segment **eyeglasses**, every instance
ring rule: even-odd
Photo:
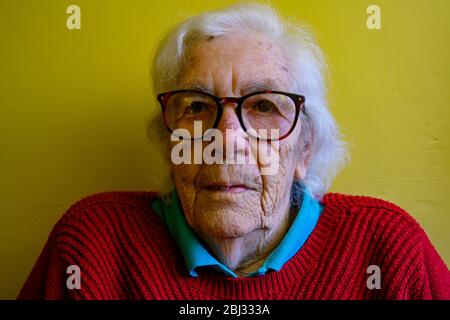
[[[242,128],[248,134],[258,139],[268,141],[281,140],[289,136],[295,128],[301,111],[305,114],[305,96],[278,91],[263,91],[251,93],[241,97],[225,97],[221,98],[198,90],[177,90],[158,94],[157,98],[161,105],[165,124],[170,133],[174,134],[177,129],[186,129],[193,139],[200,138],[194,128],[195,122],[200,121],[201,125],[201,137],[206,135],[208,129],[216,129],[220,121],[225,103],[236,103],[236,113]]]

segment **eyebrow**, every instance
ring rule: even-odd
[[[183,86],[183,89],[198,90],[209,94],[214,95],[214,91],[207,87],[202,85],[202,84],[195,82],[191,82],[193,83],[188,83]]]
[[[280,90],[280,81],[276,81],[275,79],[270,78],[266,78],[258,81],[251,81],[244,83],[245,84],[241,86],[241,92],[243,95],[248,94],[253,92],[269,90]]]
[[[244,83],[241,87],[241,94],[244,95],[255,92],[269,90],[281,90],[280,85],[280,81],[270,78],[266,78],[264,79],[255,81],[253,80]],[[200,91],[214,95],[214,90],[197,82],[186,83],[183,87],[183,89],[199,90]]]

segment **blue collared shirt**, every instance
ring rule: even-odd
[[[155,199],[151,204],[153,208],[160,216],[166,225],[169,231],[179,247],[182,253],[190,275],[194,277],[198,276],[195,268],[202,267],[211,267],[232,277],[237,278],[236,274],[226,266],[219,262],[203,245],[200,241],[197,236],[187,223],[176,191],[172,192],[172,198],[168,203],[159,199]],[[257,271],[250,274],[249,277],[254,276],[263,275],[269,271],[279,271],[283,266],[287,262],[297,253],[306,241],[314,229],[316,225],[323,208],[324,207],[307,192],[304,192],[301,206],[296,217],[285,236],[277,247],[273,250],[264,263]]]

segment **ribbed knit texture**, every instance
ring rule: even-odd
[[[90,196],[74,204],[55,226],[40,256],[19,295],[18,299],[450,299],[450,272],[423,231],[413,218],[400,208],[385,201],[368,197],[352,196],[333,193],[326,194],[322,202],[325,208],[314,231],[299,252],[278,272],[272,272],[260,277],[234,279],[206,268],[200,268],[198,279],[189,276],[180,251],[161,220],[151,208],[150,202],[157,194],[148,192],[107,192]],[[70,265],[78,265],[81,269],[81,289],[70,290],[66,288],[66,268]],[[381,289],[368,290],[366,283],[368,276],[367,267],[371,265],[378,265],[381,269]]]

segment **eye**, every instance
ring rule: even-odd
[[[253,105],[252,109],[255,111],[262,113],[272,113],[276,111],[277,109],[277,108],[273,102],[266,100],[260,100]]]
[[[196,114],[200,113],[206,109],[207,107],[208,106],[204,103],[200,102],[192,102],[186,109],[186,113],[191,114]]]

